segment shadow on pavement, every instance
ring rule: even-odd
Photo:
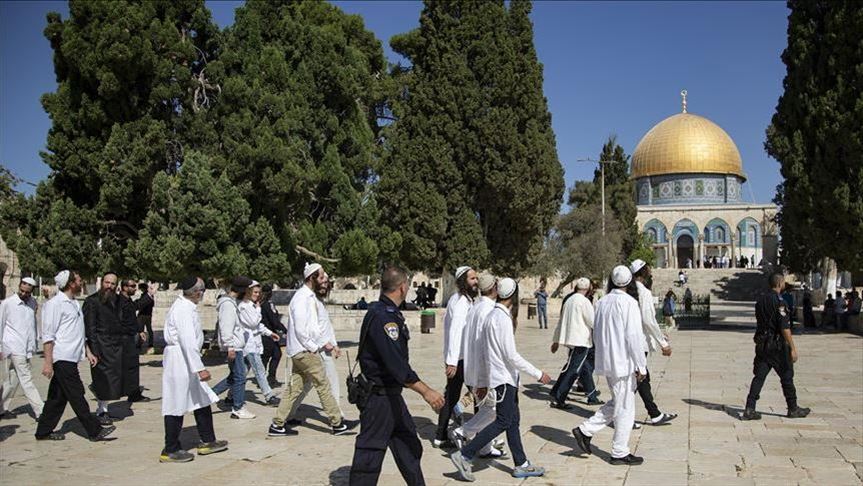
[[[739,420],[743,411],[743,407],[708,402],[696,399],[681,399],[687,404],[701,407],[709,410],[720,411],[733,418]],[[785,417],[785,415],[768,412],[761,412],[762,415],[765,415],[781,417]]]
[[[329,477],[329,484],[332,486],[340,486],[349,484],[349,479],[351,467],[350,465],[345,465],[347,466],[342,466],[330,472]]]
[[[20,426],[16,424],[12,424],[10,425],[6,425],[0,426],[0,443],[11,437],[16,433],[16,429],[20,428]]]

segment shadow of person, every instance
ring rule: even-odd
[[[681,400],[690,405],[698,406],[710,410],[722,412],[731,417],[739,420],[744,409],[741,407],[737,407],[729,405],[708,402],[696,399],[690,399],[686,398]],[[769,412],[759,412],[763,415],[767,415],[781,417],[785,417],[785,415]]]
[[[0,426],[0,443],[11,437],[16,433],[16,429],[20,428],[20,425],[16,424],[6,425]]]
[[[415,416],[413,418],[416,429],[421,441],[432,441],[435,437],[437,424],[427,417]]]
[[[86,432],[83,426],[77,418],[71,418],[64,421],[59,431],[60,433],[65,434],[73,433],[78,436],[89,440],[89,437]],[[106,441],[111,441],[116,440],[116,437],[109,437],[103,440]]]
[[[350,465],[346,465],[338,468],[330,472],[329,476],[329,480],[328,484],[332,486],[338,486],[349,485],[349,480],[351,467]]]
[[[122,421],[126,418],[134,415],[134,412],[131,407],[133,404],[125,400],[115,402],[108,404],[108,415],[114,420]]]
[[[533,425],[530,429],[531,432],[543,439],[557,444],[563,446],[572,448],[568,451],[562,452],[561,455],[568,457],[587,457],[588,455],[580,450],[576,444],[575,440],[571,433],[558,429],[541,425]],[[593,455],[607,462],[611,461],[611,457],[609,453],[599,449],[593,443],[592,448]]]

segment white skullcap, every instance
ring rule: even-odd
[[[496,284],[496,280],[494,276],[488,273],[484,273],[479,276],[478,283],[479,290],[482,292],[487,292],[491,290]]]
[[[646,264],[647,263],[640,259],[636,259],[631,263],[630,268],[629,268],[632,274],[636,273],[646,265]]]
[[[259,286],[261,285],[258,281],[252,280],[250,284],[249,283],[248,288]]]
[[[321,265],[317,263],[306,263],[303,274],[304,275],[304,279],[308,279],[311,275],[317,271],[322,269]]]
[[[57,274],[54,278],[56,284],[59,290],[65,287],[70,277],[70,272],[67,270],[63,270]]]
[[[26,278],[21,279],[21,282],[29,285],[35,287],[37,284],[35,280],[33,278],[29,277],[24,277]]]
[[[470,266],[461,266],[456,269],[455,274],[455,278],[458,279],[463,275],[472,269]]]
[[[588,278],[582,277],[576,280],[576,288],[579,289],[589,289],[591,284],[590,280]]]
[[[632,278],[632,273],[629,268],[623,265],[617,265],[612,271],[612,280],[613,284],[617,287],[625,287],[631,282]]]
[[[504,299],[508,299],[515,293],[517,286],[516,282],[510,278],[504,278],[499,280],[497,284],[498,294],[499,298]]]

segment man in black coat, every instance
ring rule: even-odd
[[[269,284],[264,284],[262,288],[261,314],[263,324],[272,332],[281,334],[283,337],[287,332],[287,330],[281,321],[281,316],[271,300],[273,287]],[[280,386],[282,383],[278,381],[276,376],[282,356],[282,352],[280,343],[271,339],[262,340],[264,349],[262,356],[262,361],[265,369],[268,369],[268,381],[271,387]]]

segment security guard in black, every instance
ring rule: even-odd
[[[404,388],[420,380],[409,364],[408,342],[410,335],[403,316],[394,302],[382,294],[380,300],[370,304],[362,325],[361,335],[365,340],[358,358],[363,375],[374,385],[371,395],[360,415],[361,431],[357,437],[350,475],[350,485],[373,485],[377,483],[386,449],[391,449],[396,463],[406,483],[410,485],[425,485],[421,467],[422,447],[411,415],[401,394]]]

